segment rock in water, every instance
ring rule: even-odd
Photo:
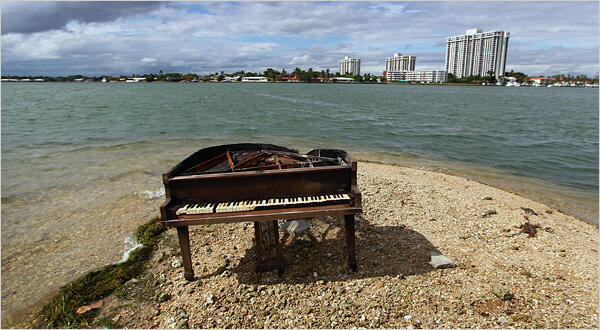
[[[430,263],[434,268],[438,269],[447,268],[451,268],[455,267],[455,266],[454,262],[443,255],[438,251],[430,251],[431,259]]]
[[[284,222],[281,226],[282,229],[287,231],[292,234],[299,235],[303,233],[310,227],[310,223],[306,222],[302,220],[291,220],[293,221],[288,221]]]

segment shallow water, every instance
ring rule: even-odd
[[[11,326],[43,303],[48,294],[90,269],[121,260],[126,248],[125,240],[138,225],[159,214],[158,206],[162,200],[160,174],[196,150],[210,145],[240,142],[263,142],[298,148],[303,152],[318,147],[342,148],[361,159],[377,160],[449,172],[501,187],[553,205],[580,218],[598,223],[598,90],[567,88],[505,88],[501,87],[281,84],[192,84],[10,83],[2,86],[2,326]]]

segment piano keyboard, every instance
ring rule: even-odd
[[[311,196],[301,197],[279,198],[260,200],[252,200],[225,202],[221,202],[187,203],[177,209],[176,215],[190,215],[215,213],[236,212],[257,210],[279,208],[337,204],[350,203],[350,196],[347,194],[331,194],[333,195]]]

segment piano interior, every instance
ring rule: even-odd
[[[207,173],[217,173],[247,171],[252,171],[293,168],[314,167],[336,165],[345,165],[344,160],[339,156],[334,158],[311,154],[302,154],[295,152],[291,152],[272,150],[262,150],[254,151],[240,150],[234,151],[226,150],[226,151],[210,159],[204,161],[190,168],[182,174],[189,175]]]

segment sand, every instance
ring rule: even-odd
[[[336,218],[306,220],[312,223],[307,235],[296,237],[284,234],[282,241],[287,263],[285,274],[280,278],[275,272],[255,274],[252,224],[226,224],[190,227],[190,234],[196,281],[184,281],[174,229],[168,231],[142,277],[130,281],[119,291],[104,299],[98,319],[104,318],[120,328],[351,328],[356,327],[399,328],[435,328],[439,327],[482,328],[598,328],[598,227],[526,198],[460,177],[398,166],[360,162],[358,180],[363,196],[363,216],[356,226],[358,272],[351,272],[346,265],[343,221]],[[457,265],[453,268],[435,269],[429,264],[431,251],[439,251]]]

